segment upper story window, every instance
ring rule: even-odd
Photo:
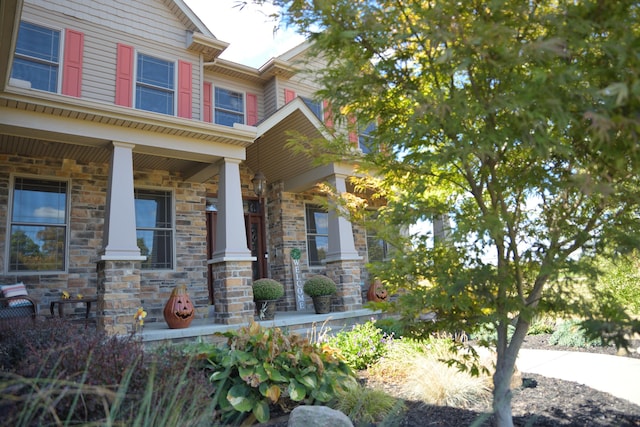
[[[371,133],[375,131],[377,127],[375,123],[369,123],[366,127],[358,129],[358,144],[361,151],[366,154],[372,151],[372,137]]]
[[[67,209],[68,191],[68,185],[67,181],[61,181],[16,177],[13,184],[10,227],[9,257],[8,272],[65,271],[66,256],[68,221]]]
[[[143,54],[137,54],[137,65],[135,93],[135,107],[139,109],[159,113],[170,115],[174,115],[175,103],[175,63],[147,55]]]
[[[314,205],[306,205],[305,210],[306,223],[307,243],[309,266],[321,266],[326,258],[328,250],[328,214],[326,210],[320,206]]]
[[[60,68],[60,31],[55,30],[26,22],[20,22],[14,61],[11,74],[11,78],[23,81],[29,82],[32,88],[52,92],[58,92]]]
[[[311,110],[322,123],[323,121],[323,109],[322,102],[316,101],[312,99],[304,97],[300,97],[303,101]]]
[[[137,243],[142,255],[148,258],[142,262],[142,269],[173,269],[173,238],[174,240],[172,195],[170,191],[139,189],[135,189],[135,196],[136,233]]]
[[[227,126],[233,126],[234,123],[244,124],[245,109],[244,104],[244,94],[240,92],[230,90],[218,87],[215,87],[214,96],[215,103],[214,114],[214,123]]]

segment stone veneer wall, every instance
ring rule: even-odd
[[[251,288],[252,278],[252,270],[250,261],[243,262],[238,261],[234,262],[224,262],[213,264],[214,287],[215,303],[215,314],[214,312],[215,323],[232,324],[238,324],[247,323],[253,320],[255,307],[253,300],[253,293]]]
[[[326,275],[335,281],[337,285],[337,292],[332,301],[332,311],[349,311],[361,309],[363,301],[362,298],[360,280],[360,273],[362,266],[362,261],[348,260],[346,261],[338,261],[328,262]]]
[[[141,305],[140,296],[140,261],[100,261],[98,265],[98,285],[97,289],[98,301],[97,305],[98,319],[98,327],[110,334],[127,334],[132,332],[135,323],[134,314]]]

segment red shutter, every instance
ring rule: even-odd
[[[348,131],[349,129],[348,137],[348,141],[353,144],[357,146],[358,146],[359,142],[358,134],[357,129],[357,122],[356,117],[352,116],[348,116]]]
[[[332,111],[329,103],[326,99],[325,101],[324,99],[323,104],[324,122],[327,127],[332,128],[333,128]]]
[[[212,97],[212,84],[207,82],[203,83],[203,120],[206,122],[213,122]]]
[[[288,89],[284,89],[285,103],[286,104],[290,102],[294,99],[295,99],[296,95],[295,91]]]
[[[117,44],[117,51],[116,74],[115,104],[123,106],[131,107],[133,98],[133,65],[134,51],[133,47],[122,44]]]
[[[66,29],[65,34],[64,56],[63,71],[62,94],[77,97],[81,97],[83,57],[84,33],[73,30]]]
[[[246,93],[247,115],[247,125],[254,126],[258,123],[258,115],[257,94]]]
[[[178,117],[192,119],[192,64],[185,61],[178,61]]]

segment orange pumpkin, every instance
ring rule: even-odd
[[[383,286],[379,279],[376,279],[370,286],[367,295],[367,299],[370,301],[378,302],[382,301],[386,301],[388,297],[388,294],[386,290]]]
[[[195,311],[192,303],[186,290],[186,285],[180,285],[174,288],[164,308],[163,315],[170,329],[174,329],[187,328],[191,323],[194,317]]]

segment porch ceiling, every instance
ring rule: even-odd
[[[288,104],[263,122],[258,125],[258,138],[255,143],[248,147],[246,162],[252,171],[261,170],[265,175],[268,183],[293,180],[308,173],[315,168],[312,159],[306,154],[294,152],[286,146],[291,137],[287,132],[294,130],[310,139],[328,137],[322,133],[322,125],[301,99],[297,98]]]

